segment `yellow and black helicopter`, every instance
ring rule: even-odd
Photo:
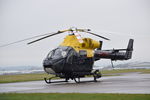
[[[97,41],[90,38],[82,38],[80,34],[78,33],[81,32],[88,33],[99,37],[106,40],[110,40],[107,38],[91,32],[90,29],[84,29],[70,28],[70,29],[59,31],[55,33],[50,33],[42,35],[39,35],[42,36],[44,36],[27,44],[31,44],[46,38],[56,35],[66,32],[70,33],[65,37],[65,38],[63,42],[56,48],[49,52],[46,58],[44,59],[43,64],[44,69],[46,73],[50,74],[54,74],[56,78],[57,77],[63,78],[66,80],[62,81],[56,81],[52,82],[51,79],[54,77],[48,78],[50,79],[44,78],[45,82],[49,84],[51,83],[64,82],[68,82],[69,79],[71,79],[78,83],[80,82],[80,78],[84,77],[87,75],[93,75],[95,83],[98,80],[96,79],[101,77],[101,74],[99,70],[94,70],[93,67],[94,62],[101,59],[110,59],[111,61],[116,60],[126,60],[131,59],[132,55],[133,47],[133,39],[130,39],[128,45],[126,49],[118,49],[106,50],[102,50],[102,41]],[[11,43],[12,44],[19,42],[20,42],[34,38],[40,36],[36,36],[34,37],[33,37],[18,41]],[[11,44],[6,44],[8,45],[3,45],[6,46]],[[113,63],[112,66],[113,68]]]

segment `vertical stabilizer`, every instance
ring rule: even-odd
[[[132,57],[133,45],[134,40],[132,39],[130,39],[127,47],[125,58],[127,59],[131,59]]]

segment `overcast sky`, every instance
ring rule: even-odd
[[[102,35],[111,39],[111,41],[104,40],[103,49],[122,48],[126,48],[129,39],[132,38],[135,40],[134,47],[133,59],[128,61],[150,61],[150,45],[149,47],[150,39],[150,0],[0,0],[0,45],[6,44],[12,42],[22,39],[27,38],[34,36],[51,32],[55,32],[59,30],[67,29],[74,26],[80,28],[88,28],[92,30],[97,34]],[[45,58],[49,51],[56,47],[60,44],[67,33],[49,38],[31,45],[26,45],[29,41],[17,44],[2,48],[0,48],[0,66],[36,65],[42,66],[42,62],[44,58]],[[84,37],[90,37],[97,40],[103,40],[97,37],[85,34],[80,34]],[[103,60],[98,62],[98,64],[104,64]]]

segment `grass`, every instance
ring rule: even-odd
[[[89,93],[91,94],[87,93],[9,93],[5,94],[7,93],[3,93],[1,94],[0,95],[0,100],[150,100],[150,95],[148,94],[95,94]]]
[[[45,73],[40,73],[38,74],[26,74],[12,75],[0,75],[0,83],[4,83],[17,82],[31,81],[43,80],[45,78],[43,77],[48,77],[49,76],[50,78],[50,75],[49,75]]]
[[[43,80],[44,77],[50,77],[53,75],[49,75],[45,73],[41,73],[39,74],[27,74],[13,75],[0,75],[0,83],[6,83],[15,82],[19,82],[30,81]],[[113,74],[122,73],[134,72],[149,73],[150,75],[150,69],[125,69],[123,70],[102,70],[101,72],[103,76],[112,76]]]
[[[144,74],[150,74],[150,69],[118,69],[120,70],[116,69],[118,70],[102,70],[101,73],[104,74],[113,74],[117,73],[115,74],[120,73],[125,73],[136,72],[140,72]]]

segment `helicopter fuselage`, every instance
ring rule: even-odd
[[[73,79],[77,78],[84,77],[87,75],[93,75],[96,80],[97,77],[101,77],[101,75],[97,73],[99,71],[94,71],[93,68],[94,61],[96,61],[102,59],[121,60],[126,60],[131,59],[133,48],[133,39],[130,39],[129,42],[127,49],[121,49],[105,50],[101,50],[102,44],[102,42],[100,41],[96,41],[89,38],[83,38],[83,43],[79,43],[79,42],[73,33],[72,35],[68,35],[61,44],[60,46],[50,52],[47,56],[43,63],[44,69],[48,74],[52,74],[56,75],[56,77],[64,78],[68,80],[69,78]],[[94,76],[95,74],[96,76],[96,77]]]
[[[47,73],[52,74],[54,74],[58,76],[59,77],[63,78],[67,77],[69,78],[80,77],[84,76],[83,77],[86,75],[89,75],[91,73],[93,66],[94,61],[93,57],[87,57],[83,56],[78,53],[71,47],[69,47],[59,46],[59,47],[51,51],[46,58],[43,63],[44,69]]]

